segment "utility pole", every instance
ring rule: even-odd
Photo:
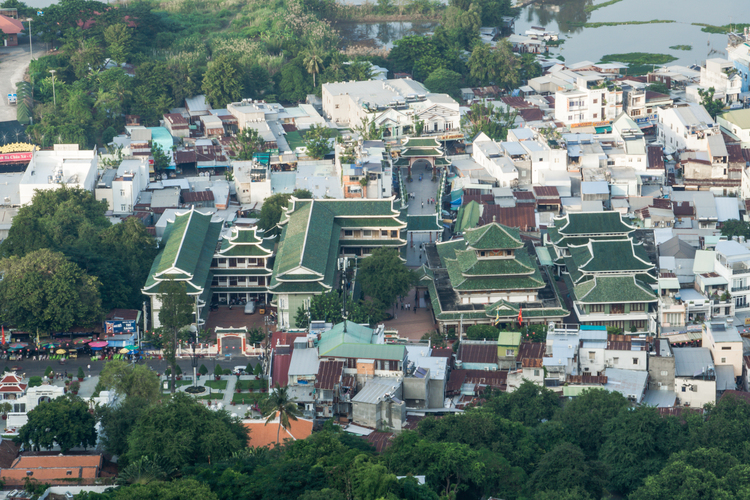
[[[33,60],[33,53],[32,36],[32,32],[31,28],[32,18],[27,18],[27,22],[29,23],[29,33],[30,53],[30,60]]]
[[[55,76],[56,70],[52,69],[48,71],[52,74],[53,94],[53,104],[56,108],[56,102],[55,83]]]
[[[342,316],[344,323],[344,332],[347,333],[347,315],[346,311],[347,283],[347,276],[348,258],[343,256],[339,261],[342,279]]]

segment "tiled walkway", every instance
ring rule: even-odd
[[[403,301],[412,304],[412,310],[401,310],[400,307],[396,310],[396,318],[385,322],[386,328],[396,329],[401,337],[409,338],[411,340],[419,340],[426,333],[436,328],[433,318],[429,303],[425,303],[424,299],[420,299],[419,308],[414,309],[415,299],[415,292],[414,288]]]
[[[402,167],[402,174],[406,191],[413,194],[414,198],[408,198],[408,215],[428,215],[435,214],[438,206],[427,201],[437,197],[438,182],[432,182],[431,177],[432,175],[431,170],[426,170],[420,162],[412,171],[412,183],[406,182],[407,174],[407,169]],[[418,243],[412,245],[410,241],[407,245],[407,266],[413,267],[417,267],[425,262],[425,256]],[[419,182],[419,173],[423,174],[423,180]]]

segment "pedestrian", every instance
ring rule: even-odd
[[[417,307],[419,306],[415,306],[414,311],[415,315],[417,311]]]
[[[401,310],[404,310],[404,305],[402,301],[401,306]]]
[[[421,207],[424,208],[424,203],[422,200]]]

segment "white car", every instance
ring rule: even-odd
[[[244,311],[245,314],[254,314],[256,308],[255,301],[248,301],[245,306]]]

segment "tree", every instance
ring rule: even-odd
[[[158,481],[163,481],[168,479],[174,471],[174,469],[166,458],[158,455],[151,457],[144,456],[131,463],[119,471],[116,482],[120,485],[136,484],[143,485]]]
[[[420,137],[424,131],[425,125],[424,121],[421,118],[417,117],[414,120],[414,129],[415,135],[416,137]]]
[[[107,27],[104,32],[104,37],[107,44],[107,49],[111,58],[118,64],[126,63],[130,55],[132,39],[131,38],[130,28],[124,23],[113,24]]]
[[[263,367],[262,363],[258,362],[255,367],[253,371],[253,373],[254,375],[259,376],[263,374]]]
[[[489,104],[479,103],[475,103],[471,105],[468,113],[464,114],[461,120],[461,126],[467,136],[472,138],[476,137],[479,133],[484,133],[491,139],[497,141],[504,141],[507,137],[508,130],[513,127],[517,113],[515,110],[504,111],[500,108]]]
[[[133,462],[144,456],[160,455],[169,458],[172,464],[178,468],[197,463],[218,462],[247,446],[247,430],[238,418],[232,418],[225,410],[213,411],[190,396],[183,393],[177,393],[167,403],[149,406],[141,415],[128,437],[127,461]]]
[[[426,80],[429,76],[431,74],[437,70],[445,67],[445,61],[437,56],[427,55],[418,59],[414,65],[413,70],[413,76],[415,80],[422,81]]]
[[[364,295],[377,299],[387,307],[393,304],[398,296],[405,296],[416,282],[416,274],[411,270],[407,268],[395,250],[388,248],[377,248],[367,257],[362,259],[359,264],[358,276]]]
[[[265,426],[278,417],[279,425],[277,432],[277,445],[280,444],[280,430],[282,426],[287,432],[290,427],[289,419],[296,421],[299,411],[295,402],[289,395],[287,391],[287,387],[279,387],[278,382],[266,401],[263,416],[266,420]]]
[[[499,330],[491,325],[472,325],[467,329],[466,338],[470,340],[496,340],[499,335]]]
[[[309,321],[323,321],[336,324],[343,321],[342,311],[343,307],[342,293],[338,290],[333,290],[326,293],[316,295],[311,298],[307,308],[300,306],[295,314],[295,323],[299,329],[309,327]],[[356,323],[374,324],[381,321],[386,317],[382,303],[375,299],[360,301],[350,298],[347,302],[347,319]]]
[[[730,239],[734,236],[742,236],[746,238],[746,239],[750,239],[750,223],[748,222],[735,219],[731,219],[726,221],[722,224],[721,235],[729,238]]]
[[[365,116],[359,126],[354,127],[355,130],[363,140],[381,140],[385,129],[384,125],[377,126],[374,120],[371,120],[369,116]]]
[[[104,448],[108,453],[121,457],[124,464],[128,449],[128,437],[137,424],[140,417],[151,404],[148,400],[134,396],[126,398],[116,406],[104,405],[97,408],[97,419],[101,424],[101,438]]]
[[[166,154],[159,143],[153,141],[151,145],[151,150],[154,161],[154,168],[155,172],[161,172],[165,170],[169,167],[170,163],[171,157]]]
[[[216,364],[214,371],[214,375],[217,376],[221,376],[224,374],[224,370],[222,368],[219,364]]]
[[[58,444],[63,454],[74,447],[92,447],[96,445],[95,417],[88,411],[88,405],[79,398],[75,397],[64,396],[45,403],[40,404],[28,413],[28,421],[19,431],[18,437],[14,438],[15,443],[23,444],[29,449],[39,450],[43,448],[49,450]]]
[[[131,500],[152,499],[179,500],[188,499],[219,500],[216,493],[212,492],[209,487],[192,478],[182,478],[167,482],[159,481],[154,481],[143,484],[138,483],[118,488],[111,493],[107,500]],[[90,497],[88,500],[96,500]]]
[[[305,144],[307,155],[315,159],[323,159],[331,150],[331,139],[334,135],[334,131],[326,126],[320,125],[312,125],[305,134]]]
[[[604,430],[608,422],[617,416],[622,409],[630,406],[628,400],[620,393],[597,389],[591,389],[585,391],[577,397],[566,403],[557,418],[563,425],[567,436],[571,441],[582,449],[588,459],[596,459],[599,455],[599,451],[607,436]],[[581,419],[581,415],[586,415],[586,419]]]
[[[483,85],[494,84],[502,87],[513,88],[520,82],[520,60],[513,52],[507,40],[502,40],[494,48],[482,43],[475,45],[468,62],[469,73],[476,83]]]
[[[392,72],[412,72],[415,64],[421,57],[430,56],[438,57],[439,53],[436,47],[429,37],[425,37],[420,35],[411,35],[399,39],[394,42],[394,46],[389,53],[388,58],[392,65]]]
[[[258,223],[258,227],[264,230],[268,235],[277,233],[276,226],[279,222],[281,218],[283,208],[287,207],[288,204],[291,197],[289,194],[279,193],[265,199],[262,206]]]
[[[543,456],[530,479],[531,484],[535,491],[556,490],[562,490],[578,488],[582,489],[589,493],[592,498],[601,498],[606,481],[606,470],[600,462],[594,461],[587,461],[582,450],[573,444],[562,442]]]
[[[217,109],[226,107],[227,104],[241,100],[243,89],[242,75],[238,72],[238,62],[236,57],[222,54],[210,63],[203,79],[202,89],[206,94],[206,96],[212,106]]]
[[[429,341],[431,346],[434,348],[444,348],[447,344],[445,339],[445,335],[441,333],[437,330],[431,330],[424,334],[421,338],[422,341]]]
[[[4,276],[0,284],[0,301],[3,305],[0,314],[2,321],[32,332],[39,331],[46,333],[68,331],[74,326],[85,326],[97,322],[101,316],[101,299],[99,294],[100,284],[97,278],[88,275],[77,266],[67,260],[63,254],[44,249],[32,252],[23,257],[12,257],[0,260],[0,275]]]
[[[670,95],[670,90],[665,83],[657,81],[648,85],[646,89],[650,91],[667,95]]]
[[[716,90],[712,87],[710,87],[706,90],[699,88],[698,92],[701,98],[701,103],[706,110],[713,119],[716,119],[716,116],[723,111],[724,105],[722,101],[713,99]]]
[[[233,147],[235,155],[232,159],[244,161],[249,161],[253,159],[253,155],[258,152],[263,151],[265,142],[256,129],[249,127],[244,127],[236,136]]]
[[[316,75],[319,74],[322,67],[323,61],[321,57],[319,48],[315,46],[311,46],[309,50],[305,53],[304,60],[304,64],[307,72],[311,74],[313,78],[313,87],[316,87]]]
[[[554,392],[546,388],[538,386],[532,382],[525,380],[517,390],[510,393],[501,393],[489,400],[485,406],[505,418],[521,423],[529,427],[537,426],[544,421],[551,419],[560,406],[559,399]]]
[[[458,73],[445,68],[438,68],[430,74],[428,78],[424,81],[424,85],[433,93],[443,93],[448,94],[455,99],[461,99],[461,92],[460,90],[463,80],[462,76]]]
[[[202,363],[198,370],[198,372],[199,374],[204,376],[208,374],[208,370],[206,366],[203,364]]]
[[[158,377],[154,371],[143,365],[134,365],[122,360],[114,360],[105,364],[100,374],[100,381],[106,389],[114,391],[119,394],[128,398],[135,397],[141,398],[153,403],[161,397]]]
[[[193,318],[194,299],[187,295],[185,282],[178,282],[171,279],[161,283],[159,298],[161,305],[158,315],[164,340],[164,357],[172,368],[171,375],[171,391],[174,395],[176,388],[176,353],[181,330],[190,324]]]

